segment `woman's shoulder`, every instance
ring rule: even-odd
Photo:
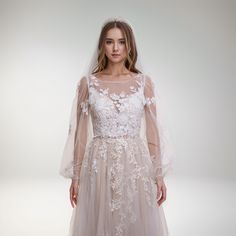
[[[145,80],[146,83],[153,83],[154,81],[153,77],[151,75],[147,74],[143,74],[143,76]]]
[[[88,87],[88,76],[84,75],[82,75],[77,82],[77,88],[80,87],[84,88]]]

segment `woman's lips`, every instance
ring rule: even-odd
[[[113,58],[114,57],[120,56],[120,54],[112,54]]]

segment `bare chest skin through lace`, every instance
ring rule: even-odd
[[[108,102],[112,103],[117,112],[121,112],[125,110],[124,109],[125,105],[129,102],[129,99],[133,96],[137,96],[139,92],[143,92],[143,82],[140,78],[140,74],[136,75],[135,75],[128,79],[119,79],[115,80],[101,79],[96,76],[92,75],[91,74],[90,87],[93,91],[98,93],[103,96],[108,98]]]

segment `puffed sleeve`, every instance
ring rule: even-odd
[[[73,101],[70,117],[69,127],[68,132],[66,143],[64,148],[63,155],[60,167],[60,174],[66,178],[77,179],[79,182],[80,178],[80,173],[83,159],[85,154],[86,146],[88,139],[88,126],[90,110],[89,107],[89,101],[88,82],[85,76],[78,81],[75,94]]]
[[[144,97],[145,103],[144,107],[145,115],[145,124],[146,128],[145,131],[147,143],[152,163],[152,167],[153,167],[152,171],[153,177],[156,181],[159,179],[163,179],[170,170],[172,170],[173,154],[171,147],[168,142],[169,137],[168,130],[161,121],[162,117],[160,115],[158,98],[155,92],[155,86],[154,82],[151,77],[145,75]]]

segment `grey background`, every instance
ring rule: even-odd
[[[98,38],[103,21],[109,17],[120,16],[130,21],[135,29],[137,43],[145,63],[147,74],[154,75],[162,99],[168,126],[176,152],[174,163],[174,173],[166,179],[168,188],[167,200],[164,205],[171,236],[235,235],[236,229],[233,221],[235,210],[235,166],[236,162],[235,133],[235,46],[236,36],[235,32],[236,0],[217,0],[123,1],[72,1],[40,0],[4,1],[0,0],[0,126],[1,130],[0,135],[0,217],[1,223],[0,234],[5,236],[12,235],[67,235],[71,209],[68,196],[69,182],[63,181],[58,172],[63,149],[67,136],[69,116],[76,84],[81,75],[93,49],[94,43]]]
[[[61,155],[67,132],[69,116],[76,81],[80,78],[84,66],[88,61],[95,42],[98,37],[102,23],[107,17],[120,16],[130,21],[135,29],[137,43],[143,57],[147,69],[146,73],[159,75],[154,80],[158,82],[158,87],[165,109],[169,127],[176,150],[175,171],[176,175],[185,175],[204,176],[224,178],[235,178],[235,126],[234,122],[235,114],[234,92],[235,80],[235,1],[212,0],[188,1],[100,1],[96,8],[94,1],[1,1],[0,28],[1,26],[0,49],[1,66],[0,75],[1,115],[0,120],[1,129],[0,172],[2,177],[35,176],[40,178],[57,175]]]

